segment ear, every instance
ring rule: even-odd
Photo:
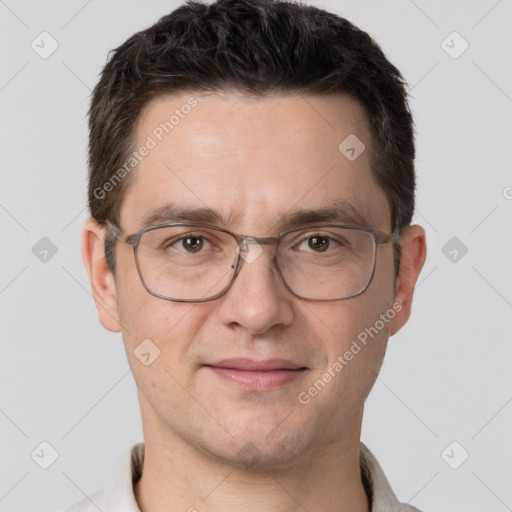
[[[106,228],[98,224],[95,219],[90,218],[85,221],[82,230],[82,257],[88,274],[93,296],[97,309],[100,322],[107,330],[114,332],[121,332],[118,309],[116,301],[116,288],[113,275],[107,264],[104,249],[104,240],[106,232]]]
[[[396,308],[397,313],[391,322],[390,331],[390,335],[394,334],[405,325],[410,316],[413,296],[416,283],[426,258],[426,241],[424,229],[421,226],[415,225],[404,227],[401,233],[399,242],[401,250],[400,267],[395,289],[394,304],[401,305],[401,309]]]

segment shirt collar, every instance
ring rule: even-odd
[[[129,512],[140,512],[134,493],[134,483],[138,481],[141,476],[144,462],[144,444],[140,443],[131,447],[125,454],[119,472],[118,476],[110,492],[108,504],[106,512],[116,512],[120,511]]]

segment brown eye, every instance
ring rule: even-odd
[[[328,237],[320,236],[313,236],[308,239],[308,245],[313,251],[318,252],[324,252],[328,249],[329,245],[329,241]]]
[[[187,252],[196,253],[200,251],[203,247],[204,246],[204,242],[202,238],[197,236],[189,236],[182,239],[182,244],[184,248]]]

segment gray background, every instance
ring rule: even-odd
[[[327,1],[311,3],[342,14],[374,36],[411,85],[411,105],[416,119],[418,191],[416,221],[427,230],[428,258],[418,283],[412,319],[391,341],[385,365],[367,403],[362,438],[375,453],[399,498],[427,511],[512,511],[511,371],[512,255],[512,189],[511,156],[512,70],[512,0],[447,1],[397,0],[383,2]],[[86,116],[90,92],[110,50],[178,5],[178,1],[37,1],[0,0],[0,52],[1,160],[0,219],[2,230],[0,297],[2,332],[0,360],[0,511],[43,511],[63,508],[113,481],[127,446],[142,439],[135,384],[129,371],[120,336],[105,331],[98,322],[80,252],[80,228],[86,216]],[[43,440],[49,442],[60,455],[48,469],[42,469],[30,456]],[[58,42],[58,49],[44,60],[30,45],[45,30]],[[45,236],[58,248],[42,262],[31,249]],[[462,55],[464,40],[450,34],[456,30],[470,46]],[[455,470],[461,459],[466,450],[470,457]],[[457,246],[444,246],[455,236]],[[448,252],[458,250],[456,262]],[[469,250],[462,257],[461,243]]]

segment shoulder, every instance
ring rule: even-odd
[[[361,474],[366,491],[371,499],[372,505],[371,512],[421,512],[419,509],[407,503],[403,503],[398,500],[390,485],[384,473],[382,468],[373,454],[361,441],[360,446],[360,454]]]
[[[96,512],[100,511],[104,512],[121,510],[124,512],[140,512],[138,508],[134,494],[133,483],[139,479],[142,473],[144,458],[144,443],[138,443],[127,449],[124,455],[117,477],[112,486],[108,489],[102,489],[89,496],[85,496],[82,500],[76,503],[70,508],[58,512]]]
[[[399,511],[402,512],[421,512],[420,510],[413,506],[409,504],[400,503],[401,506],[400,507]]]

